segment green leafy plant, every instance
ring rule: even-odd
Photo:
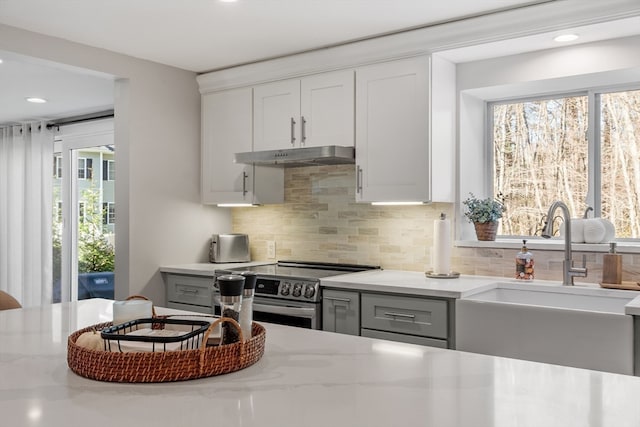
[[[111,242],[111,234],[102,221],[104,213],[99,204],[99,193],[93,187],[82,191],[82,199],[85,203],[85,212],[78,225],[78,273],[107,272],[114,272],[115,254],[114,246]],[[61,274],[61,256],[62,224],[54,216],[53,225],[53,272],[54,280],[60,280]]]
[[[500,219],[505,211],[504,199],[500,193],[497,198],[491,198],[479,199],[472,193],[468,193],[471,195],[461,203],[467,208],[464,213],[465,217],[471,222],[476,223],[481,223],[494,222]]]
[[[85,213],[84,218],[80,220],[78,228],[79,237],[78,240],[78,268],[79,272],[99,272],[114,271],[115,251],[113,246],[110,242],[108,236],[108,231],[102,222],[104,213],[99,204],[99,193],[92,188],[83,191],[82,195],[85,202]]]

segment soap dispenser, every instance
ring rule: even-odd
[[[603,255],[603,264],[602,283],[611,284],[622,284],[622,256],[616,252],[616,242],[610,242],[610,249],[608,254]]]
[[[520,252],[517,253],[515,258],[516,264],[516,279],[523,280],[534,280],[534,260],[533,255],[526,246],[526,240],[523,240],[523,245]]]

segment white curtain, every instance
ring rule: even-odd
[[[35,306],[50,303],[52,299],[52,236],[53,134],[44,123],[37,122],[23,125],[2,128],[0,136],[0,288],[15,297],[24,307]]]

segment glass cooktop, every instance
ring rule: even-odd
[[[249,271],[254,272],[262,277],[283,278],[318,279],[354,272],[376,269],[380,268],[379,266],[327,263],[296,261],[278,261],[277,263],[247,267],[241,267],[228,269],[227,271],[236,272]]]

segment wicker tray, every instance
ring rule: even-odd
[[[228,318],[221,318],[210,324],[198,349],[160,352],[136,352],[122,353],[87,349],[76,344],[76,340],[82,333],[94,330],[100,330],[113,325],[110,322],[94,325],[77,331],[69,336],[67,348],[67,362],[70,369],[78,375],[95,380],[114,382],[147,383],[177,381],[194,379],[229,373],[245,368],[257,362],[263,356],[266,334],[264,327],[256,322],[252,323],[252,337],[244,342],[241,329],[235,320]],[[206,342],[211,331],[222,322],[229,322],[237,328],[240,336],[240,341],[232,344],[206,347]]]

